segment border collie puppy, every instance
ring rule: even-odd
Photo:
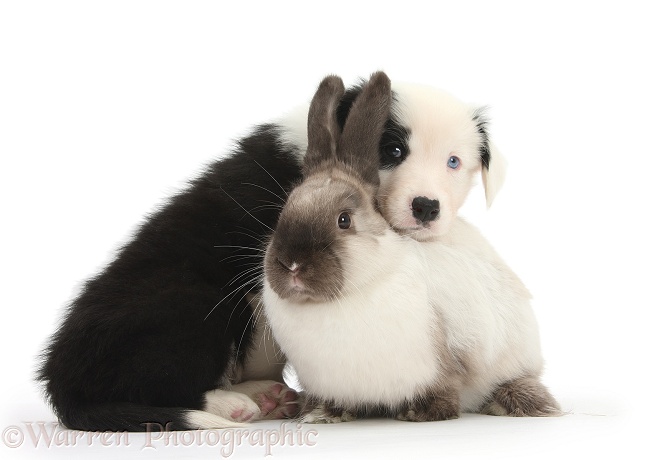
[[[259,126],[239,141],[234,151],[215,162],[185,190],[170,199],[138,228],[133,238],[119,250],[114,260],[88,281],[69,306],[60,325],[44,351],[37,379],[43,383],[47,399],[61,422],[70,429],[98,431],[144,431],[148,422],[175,430],[227,427],[252,420],[294,417],[299,411],[297,394],[283,383],[284,356],[277,348],[258,305],[264,247],[289,191],[301,180],[301,164],[307,142],[307,105],[279,121]],[[483,115],[440,91],[411,85],[395,85],[392,112],[378,148],[382,171],[381,210],[393,227],[422,241],[441,236],[460,227],[455,215],[472,185],[473,176],[481,170],[489,205],[503,181],[504,162],[490,144]],[[348,89],[335,112],[341,128],[364,82]]]

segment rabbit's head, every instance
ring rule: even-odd
[[[308,118],[308,147],[303,166],[304,181],[290,193],[267,249],[264,264],[267,285],[282,298],[298,302],[313,302],[333,300],[351,289],[358,289],[373,276],[373,252],[378,250],[378,238],[390,229],[378,211],[375,197],[379,184],[379,160],[377,153],[382,132],[389,115],[391,96],[391,83],[385,73],[379,72],[373,74],[352,107],[341,133],[335,118],[336,108],[344,92],[343,82],[338,76],[329,76],[322,81],[311,103]]]

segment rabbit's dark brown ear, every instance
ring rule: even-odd
[[[376,186],[379,186],[379,155],[378,150],[382,134],[390,113],[391,93],[391,81],[384,72],[376,72],[371,76],[352,106],[343,130],[338,151],[338,159],[350,165],[367,182]]]
[[[336,120],[336,109],[345,89],[342,79],[334,74],[322,80],[311,102],[308,115],[307,127],[308,137],[308,145],[306,154],[304,158],[303,173],[307,175],[323,163],[335,159],[340,136],[340,130]]]

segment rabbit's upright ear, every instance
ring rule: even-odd
[[[308,175],[321,164],[330,160],[334,160],[340,136],[340,131],[336,119],[336,110],[340,100],[344,93],[345,89],[342,79],[334,74],[322,80],[310,104],[307,123],[308,143],[307,151],[304,160],[303,169],[304,175]]]
[[[353,104],[351,108],[341,136],[338,159],[351,166],[366,182],[379,187],[379,157],[378,150],[382,134],[390,113],[391,93],[391,81],[384,72],[376,72],[370,78]]]

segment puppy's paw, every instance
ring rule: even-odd
[[[301,422],[306,423],[320,424],[331,423],[338,423],[352,421],[356,420],[356,415],[349,411],[340,409],[336,409],[328,407],[324,404],[320,404],[315,407],[309,412],[305,414],[301,417]]]
[[[231,421],[240,422],[249,422],[261,418],[261,409],[253,400],[246,395],[238,392],[218,389],[207,392],[204,397],[205,398],[204,411],[217,415]]]
[[[260,418],[265,420],[291,418],[295,417],[299,412],[301,408],[300,398],[297,392],[282,383],[271,381],[247,381],[232,387],[234,391],[242,393],[252,399],[260,409]]]

